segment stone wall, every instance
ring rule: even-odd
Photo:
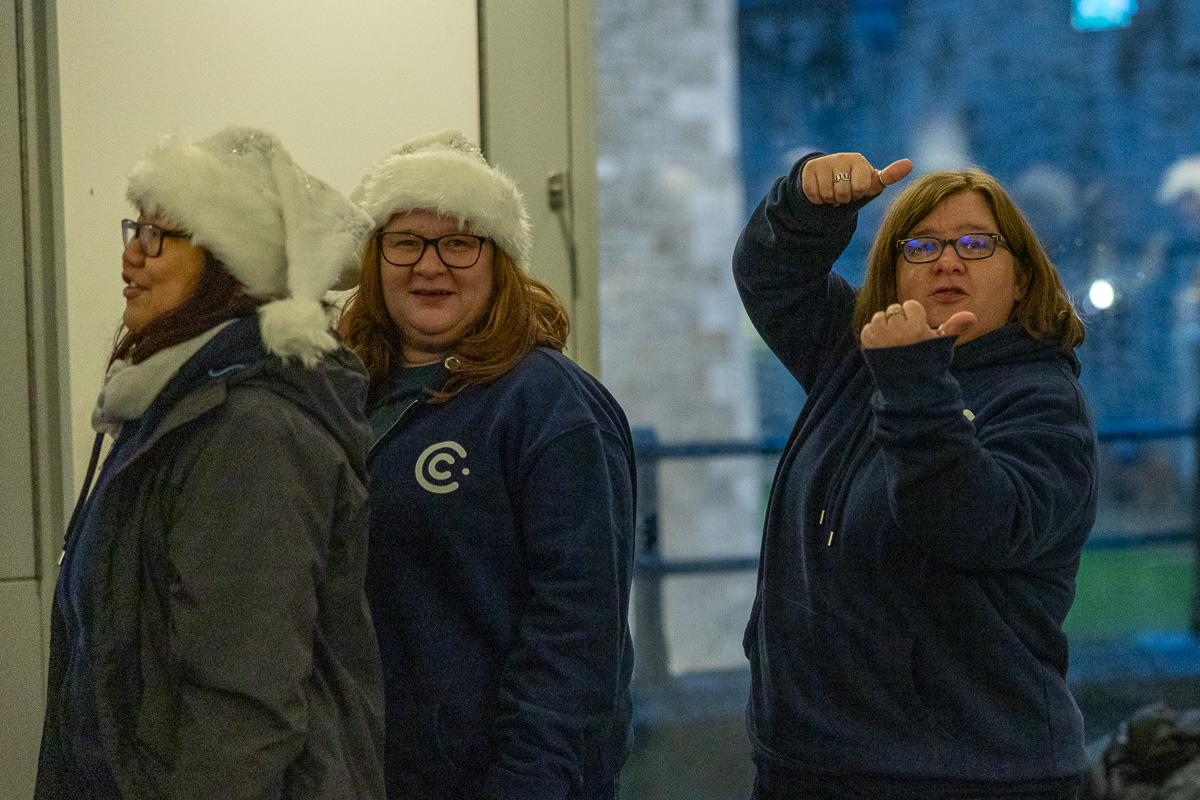
[[[595,0],[598,118],[602,363],[605,383],[623,405],[633,426],[652,426],[663,441],[746,439],[760,435],[751,349],[742,332],[743,312],[729,271],[732,249],[744,220],[737,117],[736,6],[728,0]],[[661,542],[667,557],[754,554],[758,549],[764,492],[762,459],[673,462],[663,466],[660,485]],[[739,638],[753,598],[754,573],[671,580],[665,586],[666,624],[673,671],[743,665]]]

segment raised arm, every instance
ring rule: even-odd
[[[846,329],[854,307],[854,289],[831,269],[850,241],[857,225],[857,210],[912,170],[911,162],[903,158],[878,171],[858,153],[840,153],[826,156],[814,154],[799,160],[789,174],[779,179],[753,213],[736,245],[733,261],[734,275],[744,306],[762,338],[807,391],[811,387],[831,338]]]
[[[1002,385],[975,400],[968,416],[960,384],[949,372],[953,344],[946,338],[908,346],[867,350],[867,360],[876,382],[874,435],[885,453],[889,501],[895,518],[909,536],[936,557],[963,569],[1007,569],[1028,564],[1070,536],[1080,544],[1093,519],[1096,478],[1094,430],[1080,390],[1064,366],[1032,366],[1022,374],[1014,371]]]

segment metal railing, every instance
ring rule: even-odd
[[[637,652],[635,680],[641,686],[660,685],[670,680],[662,591],[663,579],[674,576],[729,573],[757,569],[758,556],[727,556],[678,559],[665,557],[660,546],[659,507],[659,468],[664,461],[673,460],[782,455],[787,439],[778,437],[741,441],[700,441],[668,443],[659,440],[653,427],[633,428],[638,477],[636,585],[633,608]],[[1084,549],[1101,550],[1194,542],[1196,563],[1190,622],[1191,632],[1200,636],[1200,420],[1199,416],[1193,425],[1150,425],[1105,429],[1098,433],[1100,443],[1131,442],[1136,443],[1165,440],[1192,439],[1197,464],[1195,486],[1188,524],[1181,528],[1157,532],[1098,536],[1090,537]]]

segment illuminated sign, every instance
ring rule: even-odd
[[[1072,0],[1072,26],[1079,30],[1102,30],[1117,27],[1125,27],[1130,24],[1132,16],[1137,10],[1136,0]]]

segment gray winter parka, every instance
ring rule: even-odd
[[[108,460],[86,506],[68,534],[53,615],[48,699],[36,798],[74,797],[71,757],[80,739],[73,720],[97,720],[103,758],[124,798],[382,798],[382,692],[378,653],[363,589],[366,564],[367,518],[365,462],[369,433],[362,409],[368,383],[359,362],[345,351],[334,352],[310,369],[265,354],[256,318],[244,318],[226,328],[187,361],[142,417],[136,435]],[[78,709],[80,693],[69,678],[84,673],[95,705]],[[77,541],[87,539],[88,563],[72,563]],[[84,632],[71,609],[90,607]]]

